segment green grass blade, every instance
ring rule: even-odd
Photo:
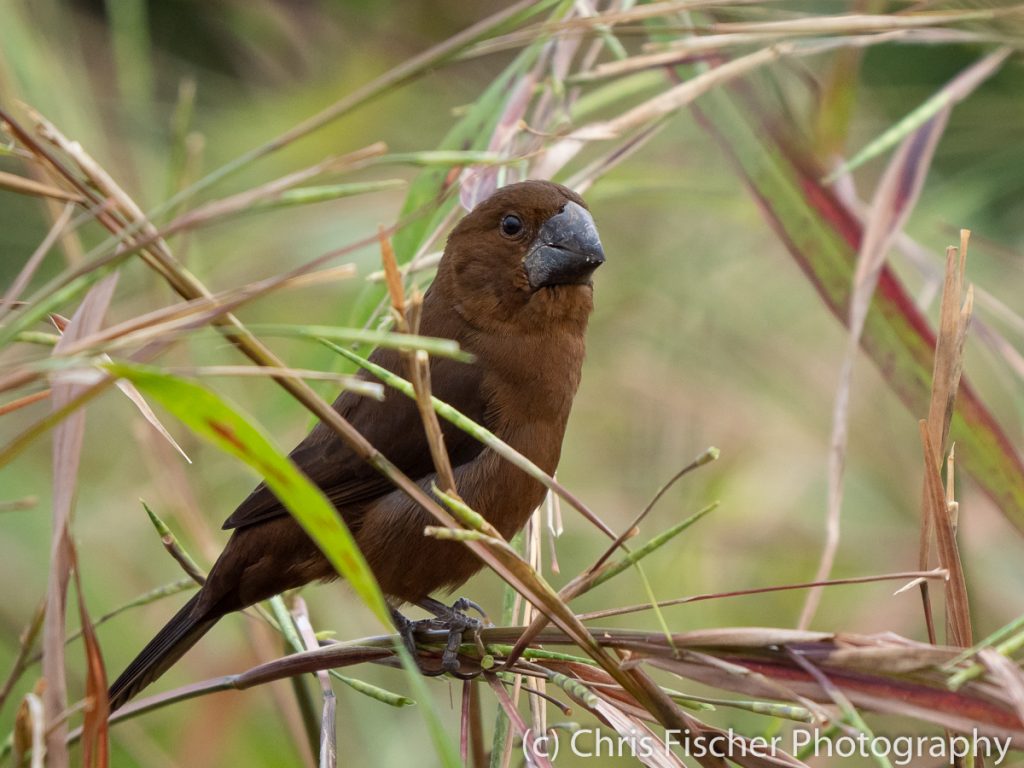
[[[255,203],[242,213],[260,212],[264,210],[296,206],[335,200],[398,188],[404,186],[406,182],[402,179],[384,179],[379,181],[354,182],[293,188],[285,191],[273,198]]]
[[[939,90],[900,120],[864,147],[851,158],[827,176],[823,183],[831,183],[844,174],[848,173],[881,154],[894,147],[944,109],[957,103],[970,94],[980,81],[994,74],[1010,54],[1010,49],[1006,48],[986,57],[957,77],[945,87]]]
[[[136,387],[171,413],[196,434],[255,469],[264,479],[267,485],[317,544],[334,567],[350,584],[360,598],[386,626],[391,626],[389,609],[368,565],[349,530],[325,495],[270,440],[254,423],[216,394],[200,385],[147,367],[115,363],[104,366],[111,374],[132,381]]]
[[[371,330],[329,326],[280,324],[272,323],[255,323],[247,326],[252,333],[270,336],[295,336],[320,340],[325,339],[338,342],[354,344],[362,344],[406,350],[424,350],[430,355],[446,357],[469,363],[473,361],[473,356],[461,350],[458,343],[453,340]]]
[[[594,580],[590,588],[592,589],[606,582],[635,564],[667,543],[719,506],[719,502],[714,502],[669,529],[658,534],[641,547],[605,567]]]

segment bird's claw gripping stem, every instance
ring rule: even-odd
[[[485,625],[486,616],[478,604],[466,598],[459,598],[449,607],[440,602],[431,598],[426,598],[416,604],[434,615],[433,618],[414,621],[407,618],[396,609],[392,608],[392,618],[405,646],[415,658],[417,652],[415,636],[417,632],[432,630],[448,630],[448,637],[442,656],[440,669],[429,670],[420,665],[420,672],[426,676],[439,676],[446,673],[460,679],[471,679],[480,673],[462,673],[458,653],[464,636],[467,631],[476,636]],[[464,612],[468,609],[472,609],[480,613],[484,621],[469,616]]]

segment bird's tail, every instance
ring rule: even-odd
[[[202,591],[191,598],[144,648],[109,688],[110,712],[116,711],[144,688],[157,679],[194,645],[219,619],[223,613],[211,614],[197,610]]]

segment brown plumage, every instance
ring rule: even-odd
[[[530,181],[503,187],[463,218],[451,233],[435,279],[424,298],[419,333],[453,339],[476,358],[472,365],[441,358],[430,361],[433,394],[487,427],[550,474],[556,469],[570,408],[580,380],[586,324],[592,309],[591,272],[605,260],[597,232],[581,198],[569,189],[549,182]],[[234,531],[203,587],[153,639],[110,688],[111,708],[118,708],[177,661],[221,616],[310,581],[335,577],[330,564],[273,495],[262,483],[241,503],[223,526]],[[330,429],[319,423],[291,454],[293,460],[329,497],[353,533],[382,588],[395,604],[421,602],[437,589],[459,586],[483,564],[464,545],[424,538],[423,527],[434,523],[432,516],[355,455]],[[544,487],[449,423],[442,424],[459,494],[508,538],[521,528],[544,495]],[[383,403],[343,392],[333,407],[399,468],[428,491],[436,476],[416,404],[400,393],[388,389]],[[402,376],[406,373],[397,352],[379,348],[370,359]]]

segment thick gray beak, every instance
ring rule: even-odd
[[[591,214],[584,207],[569,201],[562,209],[543,224],[523,263],[532,289],[536,290],[545,286],[589,283],[592,272],[605,261],[605,255]]]

